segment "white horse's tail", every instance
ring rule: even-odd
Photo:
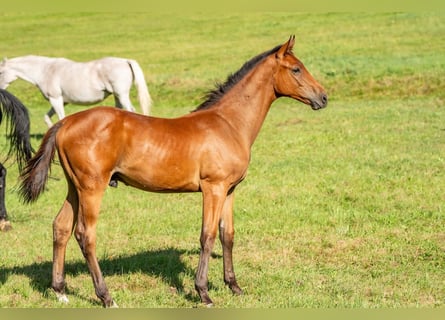
[[[127,60],[127,61],[131,68],[134,76],[134,83],[136,87],[138,94],[138,98],[140,106],[144,115],[150,115],[150,109],[152,104],[152,100],[148,90],[143,72],[138,63],[134,60]]]

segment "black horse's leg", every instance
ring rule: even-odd
[[[0,163],[0,231],[7,231],[11,229],[12,228],[10,222],[9,223],[5,204],[5,197],[6,179],[7,169]]]

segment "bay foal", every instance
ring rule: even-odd
[[[155,192],[202,192],[203,200],[200,256],[195,281],[195,287],[203,304],[212,305],[208,292],[208,262],[218,231],[223,250],[224,281],[235,294],[241,294],[235,275],[232,259],[232,250],[234,239],[233,212],[234,192],[236,187],[246,176],[251,154],[251,148],[273,101],[282,96],[293,98],[311,106],[315,110],[325,107],[327,103],[327,96],[324,89],[310,74],[292,52],[294,41],[293,35],[287,42],[253,58],[247,62],[223,84],[209,93],[208,98],[192,113],[173,119],[150,117],[106,107],[99,107],[74,114],[63,119],[48,131],[36,155],[28,164],[22,175],[21,192],[26,202],[34,201],[44,189],[50,165],[56,149],[68,183],[68,195],[53,224],[54,244],[52,286],[62,301],[67,301],[65,294],[64,260],[67,242],[73,232],[85,258],[94,283],[96,293],[106,307],[115,305],[106,285],[96,257],[96,228],[102,197],[111,179],[143,190]]]

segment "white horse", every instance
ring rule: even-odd
[[[77,62],[64,58],[55,58],[30,55],[8,59],[4,59],[0,66],[0,89],[6,89],[10,83],[19,78],[29,82],[38,87],[43,95],[50,103],[51,107],[44,119],[48,126],[53,126],[50,117],[56,113],[60,121],[65,116],[64,107],[67,103],[82,105],[91,105],[101,101],[111,94],[114,94],[116,107],[135,112],[135,109],[130,101],[129,94],[133,80],[137,89],[139,102],[143,114],[148,115],[152,101],[145,80],[144,75],[139,65],[135,60],[113,57],[108,57],[87,62]]]

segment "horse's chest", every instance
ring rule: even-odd
[[[231,149],[229,150],[220,150],[211,152],[201,160],[201,176],[214,180],[223,179],[223,180],[228,179],[234,182],[240,181],[245,177],[249,163],[249,155],[242,152],[237,152]]]

